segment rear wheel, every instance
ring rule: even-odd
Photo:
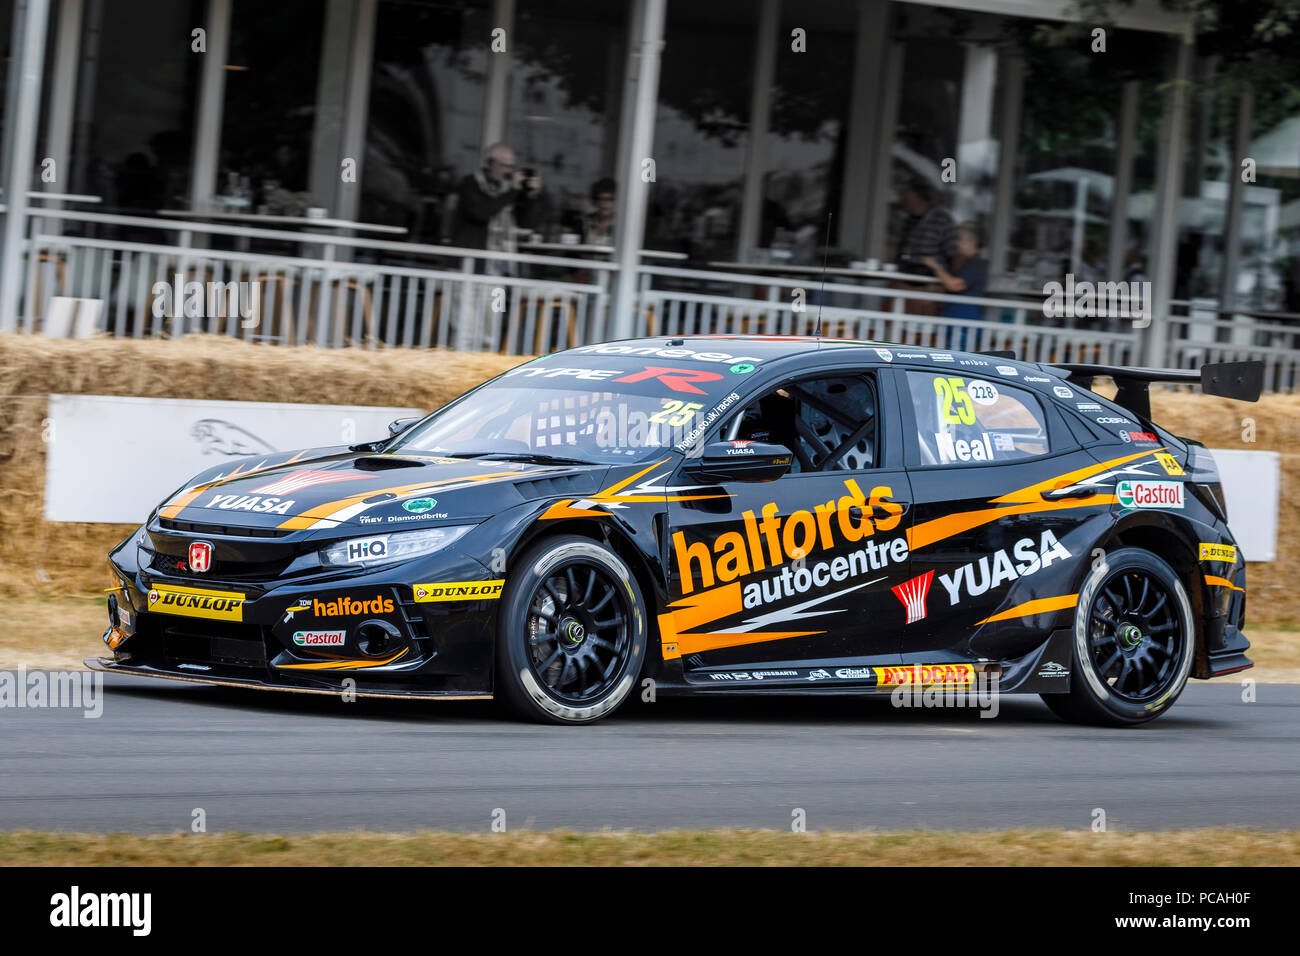
[[[497,643],[496,693],[520,715],[546,722],[575,724],[592,722],[612,712],[625,701],[634,686],[646,656],[647,624],[640,588],[626,563],[613,551],[591,539],[571,536],[546,539],[527,550],[516,562],[503,594]]]
[[[1176,700],[1188,681],[1196,642],[1194,620],[1186,591],[1172,568],[1155,554],[1138,548],[1123,548],[1109,554],[1094,566],[1080,591],[1075,620],[1071,685],[1069,693],[1043,695],[1043,699],[1058,716],[1071,721],[1112,725],[1137,725],[1159,716]]]

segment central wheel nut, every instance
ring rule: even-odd
[[[561,632],[566,641],[572,645],[579,645],[585,640],[585,629],[582,623],[576,620],[569,619],[564,625]]]

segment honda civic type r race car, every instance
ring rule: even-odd
[[[865,694],[996,681],[998,691],[1038,694],[1065,719],[1115,724],[1139,724],[1167,710],[1191,677],[1209,678],[1246,668],[1244,561],[1229,530],[1219,475],[1207,449],[1150,421],[1149,382],[1199,382],[1207,393],[1257,401],[1263,372],[1256,362],[1206,366],[1198,372],[1019,362],[1005,353],[980,354],[817,338],[712,336],[603,343],[550,354],[503,373],[420,420],[394,422],[385,441],[240,459],[201,473],[164,501],[141,528],[111,552],[109,657],[86,662],[99,670],[288,691],[450,699],[500,697],[524,716],[571,724],[606,716],[652,678],[657,694]],[[1119,385],[1113,402],[1089,390],[1098,375]]]

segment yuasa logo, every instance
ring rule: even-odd
[[[1157,481],[1138,481],[1126,480],[1118,483],[1116,487],[1116,495],[1121,506],[1125,508],[1184,509],[1184,485],[1179,482]]]
[[[293,632],[292,639],[295,645],[307,647],[339,647],[345,644],[346,630],[309,630]]]
[[[347,544],[347,561],[352,562],[377,559],[385,557],[388,552],[388,540],[387,536],[351,540]]]
[[[204,507],[226,510],[240,510],[261,513],[286,515],[296,502],[292,499],[284,500],[274,496],[268,497],[252,495],[218,494],[213,496]]]
[[[1006,549],[999,550],[990,557],[986,556],[960,567],[951,575],[940,575],[940,582],[948,593],[951,605],[957,605],[963,591],[972,596],[978,596],[1003,584],[1034,573],[1056,561],[1071,558],[1071,553],[1050,530],[1044,530],[1036,549],[1034,540],[1028,537],[1017,540],[1010,555]]]

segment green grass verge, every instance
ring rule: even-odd
[[[26,831],[0,832],[0,865],[252,866],[481,865],[616,865],[620,866],[747,865],[854,866],[961,865],[1045,866],[1136,865],[1147,866],[1300,865],[1300,832],[1216,828],[1157,832],[1107,832],[1026,829],[1006,831],[874,831],[790,833],[758,830],[681,830],[652,833],[612,832],[524,831],[496,834],[335,832],[297,835],[241,834],[96,835]]]

